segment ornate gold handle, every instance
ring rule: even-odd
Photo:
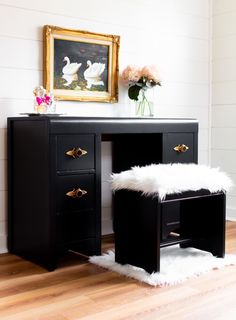
[[[80,148],[74,148],[66,152],[66,155],[70,156],[74,158],[78,158],[88,153],[87,152],[87,151]]]
[[[189,148],[189,147],[183,144],[180,145],[180,144],[174,147],[174,149],[175,151],[180,153],[183,152],[183,153],[186,152]]]
[[[83,190],[79,188],[75,189],[75,188],[72,190],[67,192],[66,195],[73,198],[80,198],[84,196],[84,195],[88,193],[87,192],[86,190]]]

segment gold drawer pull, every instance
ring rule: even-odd
[[[183,153],[186,152],[189,148],[189,147],[183,144],[180,145],[180,144],[174,147],[174,149],[175,151],[180,153],[183,152]]]
[[[70,156],[74,158],[78,158],[88,153],[87,152],[87,151],[80,148],[74,148],[66,152],[66,155]]]
[[[66,195],[73,198],[79,198],[83,197],[86,193],[87,195],[87,191],[85,190],[79,189],[81,188],[75,189],[75,188],[72,190],[67,192]]]

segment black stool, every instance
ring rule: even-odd
[[[129,264],[143,268],[150,273],[160,271],[160,248],[167,246],[178,244],[182,247],[192,247],[211,252],[215,256],[220,257],[224,257],[225,251],[225,196],[224,192],[214,193],[205,190],[185,192],[180,195],[179,194],[168,196],[162,202],[158,198],[146,197],[139,192],[127,190],[120,190],[115,193],[114,200],[115,259],[117,263],[125,264]]]

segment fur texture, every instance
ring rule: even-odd
[[[173,285],[184,281],[191,277],[195,277],[207,272],[215,268],[220,269],[227,265],[236,265],[236,255],[226,255],[225,258],[216,258],[211,253],[193,248],[188,248],[182,249],[177,245],[175,246],[167,247],[161,249],[161,261],[160,273],[155,273],[149,274],[144,269],[129,265],[121,265],[115,262],[115,255],[114,251],[108,251],[108,253],[101,256],[96,256],[90,257],[89,261],[95,264],[118,273],[138,280],[146,283],[152,286],[160,286]]]
[[[224,173],[219,170],[219,168],[211,168],[207,166],[194,164],[182,164],[178,163],[176,164],[156,164],[140,167],[134,167],[129,170],[116,174],[111,174],[111,180],[112,190],[115,191],[121,189],[126,189],[143,192],[144,195],[149,196],[153,196],[157,195],[162,201],[167,194],[181,193],[185,191],[196,191],[202,189],[206,189],[213,193],[219,191],[228,192],[232,184],[231,179]]]

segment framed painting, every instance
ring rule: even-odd
[[[84,31],[65,29],[54,26],[46,25],[44,28],[44,64],[43,68],[44,86],[47,90],[52,92],[57,100],[63,100],[91,101],[104,102],[109,102],[113,103],[118,101],[118,57],[120,37],[116,35],[111,35],[101,34]]]

